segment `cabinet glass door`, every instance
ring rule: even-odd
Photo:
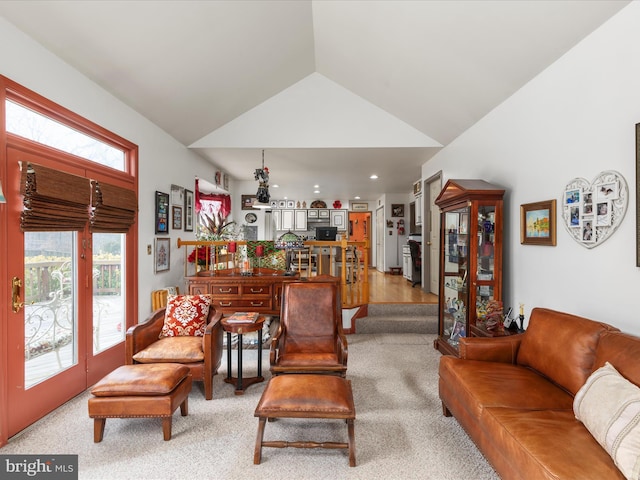
[[[466,323],[468,304],[469,228],[469,208],[464,208],[444,213],[443,245],[444,251],[443,273],[444,303],[441,307],[442,311],[443,329],[442,335],[450,345],[457,347],[459,338],[467,335],[467,327]]]
[[[496,214],[495,209],[495,205],[479,205],[478,209],[477,228],[478,243],[477,258],[476,299],[476,309],[479,317],[483,316],[479,313],[484,310],[489,301],[494,299],[495,277],[495,237],[496,229],[495,220]]]

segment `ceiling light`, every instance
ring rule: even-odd
[[[274,188],[278,188],[281,187],[277,184],[274,184],[270,187]]]
[[[315,195],[316,194],[320,193],[320,190],[314,190]]]
[[[253,205],[254,208],[270,208],[269,199],[270,201],[269,186],[268,184],[269,180],[269,172],[268,168],[264,166],[264,150],[262,150],[262,167],[255,170],[254,176],[255,180],[259,182],[259,186],[256,195],[256,201]]]
[[[356,196],[355,195],[354,199],[358,200],[362,198],[360,196]]]
[[[314,185],[313,187],[314,189],[318,189],[319,187],[319,185]]]
[[[378,177],[376,174],[374,174],[370,176],[370,179],[374,180],[379,178]]]

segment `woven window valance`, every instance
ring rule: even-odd
[[[135,221],[135,217],[137,210],[137,199],[134,191],[104,183],[105,182],[92,181],[92,199],[91,232],[100,232],[126,233]]]
[[[89,221],[91,232],[127,233],[134,222],[137,209],[137,200],[135,191],[60,171],[32,163],[22,164],[21,191],[24,197],[24,207],[21,217],[21,227],[23,231],[82,231]]]
[[[21,177],[21,192],[24,197],[24,207],[21,217],[21,231],[47,231],[54,230],[58,231],[83,230],[89,219],[89,208],[91,191],[89,179],[56,170],[33,163],[23,163]]]

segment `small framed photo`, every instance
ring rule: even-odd
[[[368,203],[358,203],[354,202],[352,203],[351,204],[351,210],[356,211],[366,211],[370,208],[368,208]]]
[[[526,245],[556,246],[556,199],[550,200],[521,205],[521,244]],[[580,197],[580,191],[576,190],[578,197]]]
[[[172,227],[174,230],[178,230],[182,229],[182,207],[180,206],[174,206],[176,205],[172,206]]]
[[[161,273],[159,272],[169,271],[170,267],[170,238],[155,238],[155,253],[154,257],[155,273]]]
[[[608,201],[596,201],[596,226],[611,226],[611,202],[607,200]]]
[[[278,207],[278,200],[271,200],[270,203],[271,208],[273,209],[277,209]]]
[[[184,188],[180,186],[171,184],[171,201],[172,205],[178,205],[182,206],[184,201]]]
[[[582,193],[580,189],[574,189],[570,190],[565,191],[565,205],[572,205],[579,204],[581,201],[582,197]]]
[[[596,239],[595,236],[595,230],[594,219],[593,214],[589,216],[583,216],[581,219],[580,229],[581,231],[581,241],[585,243],[594,243]]]
[[[392,209],[392,217],[404,217],[404,204],[392,204],[391,211]]]
[[[286,208],[295,208],[295,201],[293,200],[287,200],[286,204]]]
[[[169,233],[169,194],[167,194],[162,192],[156,191],[155,196],[155,234]]]
[[[591,191],[585,191],[583,192],[582,215],[592,215],[593,213],[593,192]]]
[[[278,208],[283,209],[281,208],[286,208],[287,203],[286,200],[279,200],[278,203]]]
[[[596,193],[596,198],[597,202],[609,200],[614,200],[619,198],[619,191],[618,182],[615,181],[613,182],[598,184],[594,186],[594,190]]]
[[[224,190],[229,191],[229,175],[225,173],[224,175],[223,173],[223,186]]]
[[[242,206],[242,210],[253,210],[253,206],[257,198],[253,195],[241,195]]]
[[[184,217],[184,230],[188,232],[193,231],[193,225],[194,217],[193,219],[194,203],[194,192],[185,189],[185,194]]]
[[[569,222],[568,226],[571,228],[577,228],[579,227],[580,219],[580,206],[578,205],[573,205],[569,206]]]

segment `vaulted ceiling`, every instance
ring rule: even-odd
[[[272,181],[281,187],[271,195],[277,198],[374,198],[383,193],[405,193],[420,175],[420,165],[537,75],[624,6],[628,0],[531,0],[367,1],[363,0],[151,1],[0,1],[0,15],[177,139],[238,180],[253,180],[253,169],[260,166],[262,148]],[[313,184],[320,184],[320,194],[313,194]],[[380,177],[374,182],[367,177],[374,173]]]

